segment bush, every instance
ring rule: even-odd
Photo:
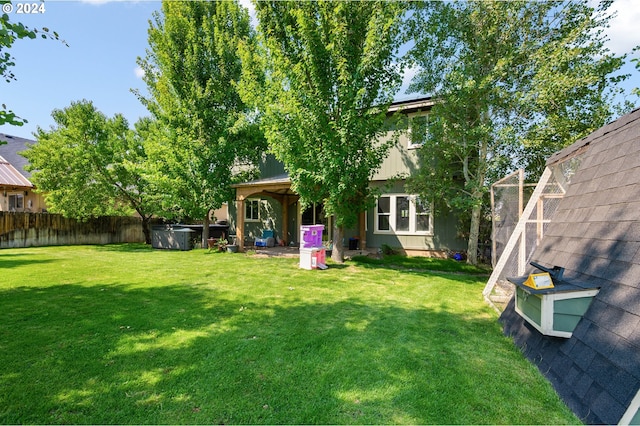
[[[383,255],[397,255],[398,253],[398,251],[392,247],[386,244],[382,244],[381,247],[381,251]]]

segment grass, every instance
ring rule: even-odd
[[[414,257],[399,255],[386,255],[381,258],[375,258],[364,256],[356,256],[354,259],[358,264],[392,268],[404,270],[410,270],[444,272],[473,274],[480,275],[489,275],[491,271],[487,267],[470,265],[465,262],[452,261],[452,259],[436,258]]]
[[[424,272],[428,265],[419,261],[409,269],[351,262],[322,271],[299,270],[296,258],[271,258],[225,253],[158,251],[139,245],[13,249],[0,251],[0,398],[0,423],[176,424],[574,424],[578,422],[541,375],[502,334],[494,312],[484,304],[481,294],[486,277]]]

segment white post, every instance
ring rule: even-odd
[[[520,237],[520,243],[518,261],[518,274],[523,275],[525,271],[526,267],[526,261],[527,257],[526,248],[526,226],[522,229],[522,234]],[[519,168],[518,194],[519,222],[523,215],[524,205],[524,170]]]
[[[491,302],[488,298],[502,272],[511,253],[516,246],[520,237],[524,235],[524,231],[526,224],[534,209],[538,200],[542,194],[547,183],[552,174],[550,169],[546,167],[536,187],[523,212],[514,231],[511,236],[484,289],[483,294],[488,302]]]

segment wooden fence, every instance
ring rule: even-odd
[[[55,214],[41,213],[6,212],[0,211],[0,249],[5,248],[63,245],[106,244],[130,242],[145,242],[140,218],[133,217],[100,217],[82,222]]]

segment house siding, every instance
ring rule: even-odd
[[[418,148],[409,148],[408,118],[406,114],[425,114],[433,103],[428,97],[418,100],[399,102],[390,107],[387,125],[387,132],[379,143],[395,142],[372,178],[371,187],[383,194],[408,194],[405,185],[405,179],[416,173],[419,167]],[[457,236],[457,217],[452,213],[439,213],[433,215],[431,234],[383,234],[375,232],[376,207],[372,207],[366,213],[364,226],[366,235],[360,235],[361,230],[360,223],[353,229],[345,229],[343,245],[348,247],[350,238],[356,237],[361,241],[366,239],[367,248],[379,248],[383,245],[404,249],[412,254],[419,252],[435,252],[444,253],[448,250],[460,251],[466,248],[466,241]],[[298,202],[291,198],[288,206],[284,207],[274,198],[268,197],[266,193],[257,196],[265,201],[265,211],[259,222],[246,222],[244,228],[245,241],[249,242],[257,236],[261,235],[263,229],[274,229],[277,236],[288,242],[298,243],[300,222]],[[242,197],[251,197],[246,189],[255,186],[257,192],[261,191],[258,185],[271,178],[280,179],[287,174],[284,167],[272,154],[265,154],[259,166],[260,174],[260,181],[248,182]],[[229,215],[232,234],[236,232],[237,214],[245,214],[237,211],[236,203],[232,201],[229,205]],[[282,208],[287,208],[288,224],[282,224]],[[401,110],[400,115],[394,114]],[[288,197],[293,197],[290,191]]]
[[[263,178],[269,178],[285,174],[286,173],[285,169],[284,164],[277,160],[273,154],[265,153],[259,165],[260,177]]]
[[[373,176],[372,181],[384,181],[401,177],[406,177],[416,172],[419,168],[418,155],[419,148],[408,148],[409,140],[408,136],[406,132],[400,132],[397,138],[397,143],[391,147],[380,167]],[[259,164],[260,178],[269,178],[282,175],[286,173],[284,166],[281,162],[277,160],[273,154],[265,154]],[[386,136],[381,139],[381,143],[387,142],[394,138],[395,127],[390,129]],[[406,120],[400,120],[399,128],[406,130]]]
[[[245,237],[248,242],[261,237],[263,230],[267,229],[274,230],[274,236],[282,239],[284,234],[281,226],[282,208],[281,204],[276,200],[270,197],[261,196],[257,196],[249,199],[260,199],[259,220],[255,221],[247,221],[245,218]],[[238,214],[245,214],[245,212],[238,212],[236,202],[229,202],[229,229],[230,235],[236,235],[237,217]]]
[[[418,153],[419,149],[408,149],[409,140],[405,131],[399,135],[397,144],[393,146],[372,179],[374,181],[383,181],[396,178],[409,176],[416,173],[418,169]],[[384,140],[389,141],[393,136],[391,133],[386,136]]]
[[[375,222],[376,208],[373,207],[366,212],[366,236],[367,248],[379,248],[384,245],[413,252],[444,253],[448,250],[458,251],[466,249],[466,241],[457,235],[457,217],[451,213],[434,214],[432,234],[426,235],[412,235],[380,234],[375,232]],[[245,241],[249,244],[257,237],[261,237],[263,229],[273,229],[277,237],[285,240],[287,244],[291,242],[298,243],[299,235],[298,201],[288,205],[288,222],[285,227],[287,232],[283,232],[282,218],[283,206],[276,200],[270,197],[261,195],[249,199],[260,199],[260,221],[245,221]],[[381,191],[381,195],[405,193],[404,181],[398,181],[390,186],[385,182],[372,182],[372,187],[376,188]],[[242,212],[238,212],[236,202],[229,203],[230,235],[236,235],[237,214]],[[362,240],[357,227],[345,230],[343,245],[348,246],[349,239],[355,237]]]
[[[0,211],[11,211],[9,204],[9,198],[13,195],[23,195],[23,208],[14,211],[27,212],[46,212],[45,200],[42,194],[33,192],[31,188],[17,188],[10,186],[6,186],[0,185]]]
[[[457,217],[452,212],[433,212],[433,232],[429,235],[411,235],[383,234],[375,232],[375,224],[376,208],[374,207],[367,211],[367,247],[379,248],[385,245],[395,248],[401,248],[405,250],[416,250],[434,252],[443,252],[447,250],[457,251],[466,249],[466,240],[457,236]],[[381,195],[406,193],[405,180],[399,180],[389,187],[388,182],[382,181],[372,182],[372,186],[380,191]]]

